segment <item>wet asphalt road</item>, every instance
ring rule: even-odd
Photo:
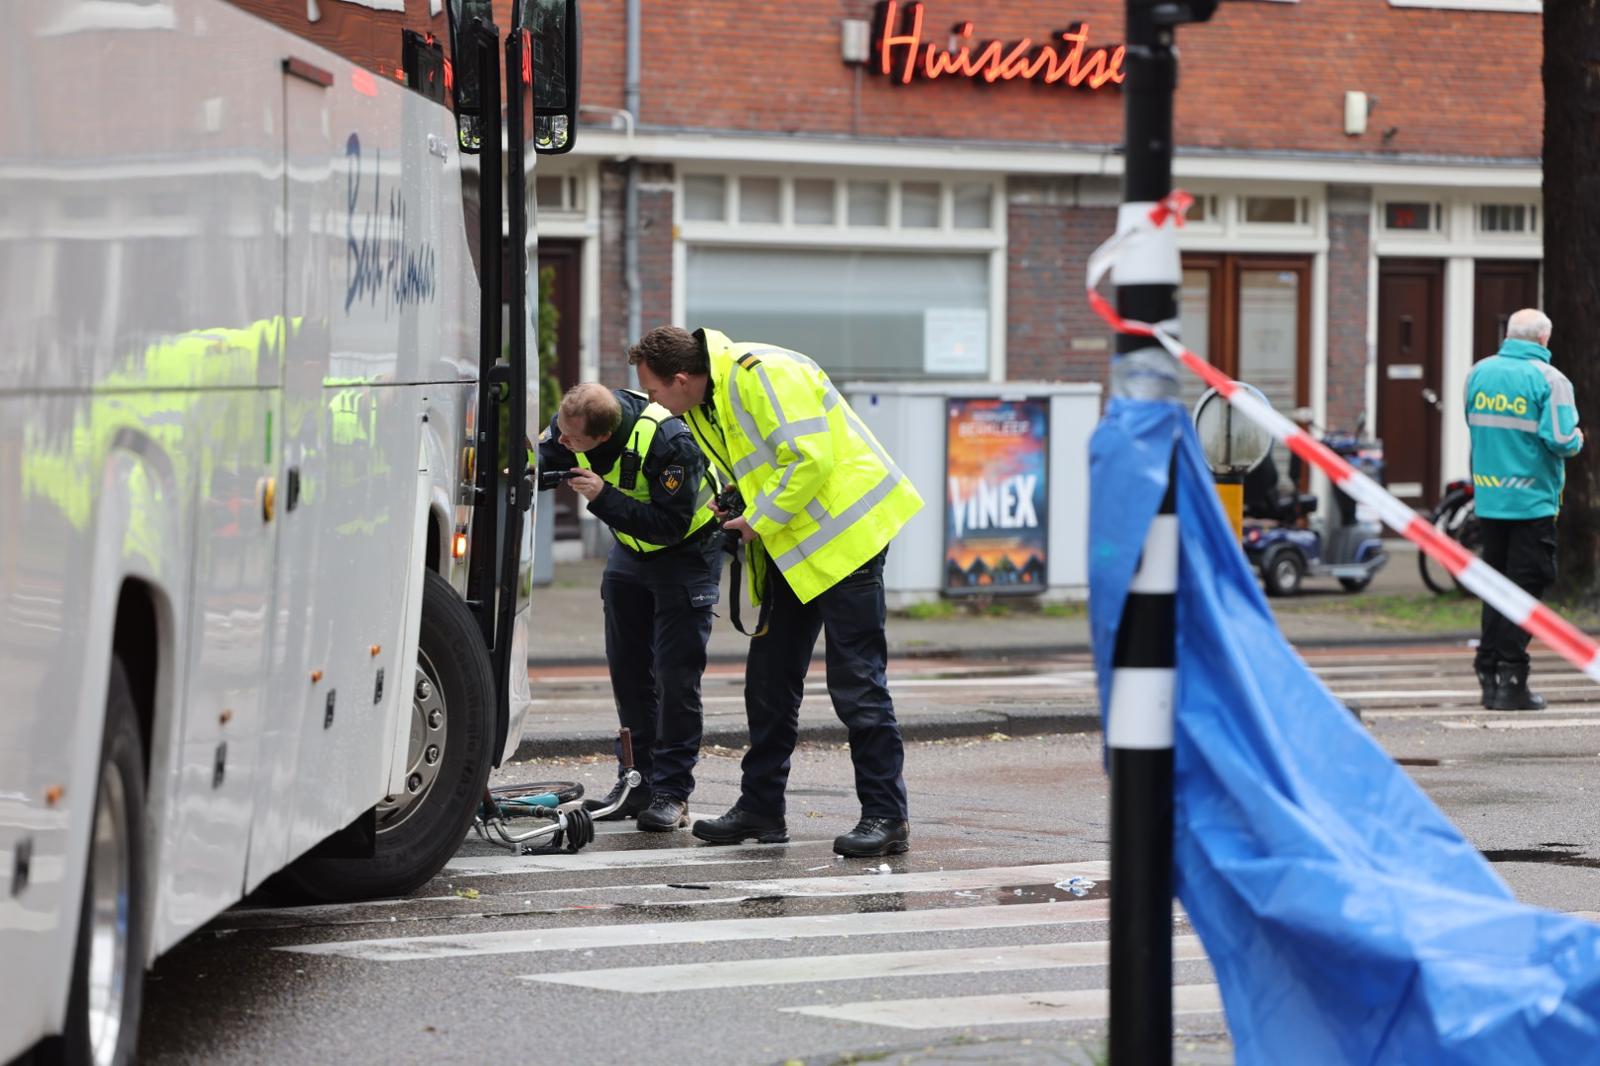
[[[700,845],[684,832],[653,836],[613,823],[581,854],[518,859],[471,838],[446,873],[405,901],[322,908],[237,907],[160,960],[148,984],[141,1061],[157,1063],[523,1063],[839,1063],[859,1061],[1089,1063],[1104,1029],[1093,990],[1104,988],[1104,867],[1107,851],[1106,799],[1098,733],[921,741],[907,746],[907,778],[913,804],[914,850],[887,860],[835,860],[828,843],[857,816],[847,753],[832,744],[808,744],[797,756],[790,791],[791,845],[721,850]],[[1548,690],[1575,701],[1539,715],[1488,715],[1461,698],[1460,650],[1425,649],[1382,657],[1369,650],[1312,657],[1330,686],[1358,703],[1370,728],[1527,902],[1569,911],[1600,912],[1600,692],[1541,662]],[[1222,1017],[1205,1002],[1210,968],[1197,956],[1178,963],[1175,978],[1198,1011],[1178,1016],[1180,1062],[1230,1062]],[[717,815],[737,797],[737,752],[712,748],[700,766],[694,814]],[[596,758],[510,767],[509,777],[575,778],[603,792],[612,769]],[[1055,885],[1073,875],[1098,882],[1081,897]],[[928,698],[962,700],[961,686],[947,685]],[[1040,666],[1057,675],[1075,666],[1057,662]]]

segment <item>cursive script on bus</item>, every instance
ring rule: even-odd
[[[382,186],[381,153],[375,153],[371,179],[370,208],[362,211],[364,158],[359,136],[351,132],[345,149],[349,170],[347,189],[347,289],[344,308],[348,312],[359,300],[377,308],[381,297],[385,319],[395,311],[433,300],[437,290],[437,258],[433,244],[424,240],[412,240],[408,231],[408,206],[400,187],[389,189],[386,202]]]

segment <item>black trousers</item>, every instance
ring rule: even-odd
[[[631,730],[634,759],[648,793],[686,800],[694,789],[693,769],[698,760],[703,728],[701,684],[720,586],[723,551],[715,533],[658,558],[636,556],[614,545],[602,582],[607,660],[620,724]]]
[[[1480,518],[1484,561],[1536,599],[1540,598],[1554,582],[1556,575],[1556,540],[1555,517],[1518,520]],[[1480,642],[1475,659],[1475,667],[1480,670],[1493,670],[1496,665],[1523,666],[1529,663],[1527,651],[1529,634],[1484,603],[1482,610],[1482,625]]]
[[[738,806],[756,815],[781,816],[785,813],[785,790],[798,733],[798,715],[806,677],[819,633],[826,633],[826,683],[838,718],[846,725],[862,816],[906,819],[908,811],[903,771],[903,743],[886,680],[887,654],[883,576],[884,552],[805,605],[801,603],[774,564],[768,568],[768,595],[773,598],[767,633],[752,640],[747,662],[745,697],[751,745],[742,763],[742,790]]]

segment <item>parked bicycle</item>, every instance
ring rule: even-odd
[[[1474,487],[1470,478],[1449,482],[1440,501],[1428,517],[1438,531],[1453,538],[1473,554],[1481,554],[1482,547],[1481,532],[1474,505]],[[1421,578],[1430,590],[1441,595],[1462,587],[1441,565],[1424,553],[1419,553],[1418,562]]]

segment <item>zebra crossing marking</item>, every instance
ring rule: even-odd
[[[1099,941],[813,956],[581,970],[522,975],[519,980],[636,994],[812,983],[866,979],[1028,971],[1040,969],[1101,967],[1109,964],[1110,941]],[[1174,961],[1206,958],[1196,936],[1173,937]]]
[[[445,873],[459,877],[503,876],[528,871],[579,872],[656,867],[718,865],[777,862],[791,849],[814,849],[831,845],[831,839],[792,841],[786,844],[750,844],[716,847],[696,846],[524,856],[499,853],[456,857],[446,864]],[[630,834],[639,832],[629,826]]]
[[[896,873],[869,873],[754,880],[736,879],[705,882],[710,889],[745,894],[741,896],[720,896],[695,902],[726,903],[753,895],[792,898],[822,898],[838,896],[950,891],[1054,883],[1077,875],[1102,881],[1109,873],[1109,863],[1104,861],[1079,862]],[[635,898],[641,892],[672,892],[676,883],[607,886],[601,889],[594,886],[565,887],[539,890],[534,894],[545,896],[580,893],[587,896],[620,890]],[[637,902],[658,903],[664,900],[646,900]],[[672,902],[682,899],[674,896]]]
[[[487,932],[328,942],[274,947],[278,951],[381,962],[726,941],[783,940],[1083,924],[1109,921],[1109,900],[1086,899],[1072,902],[961,907],[944,909],[601,925],[570,928],[501,930]]]
[[[1491,719],[1477,722],[1461,721],[1444,721],[1439,724],[1444,728],[1458,730],[1514,730],[1595,727],[1600,724],[1600,720],[1593,717],[1586,718],[1513,718]]]
[[[904,1029],[921,1030],[1001,1024],[1105,1020],[1109,1012],[1109,990],[1086,989],[873,1001],[837,1005],[779,1008],[782,1012]],[[1219,989],[1215,984],[1178,985],[1173,988],[1173,1014],[1217,1013],[1223,1009]]]

